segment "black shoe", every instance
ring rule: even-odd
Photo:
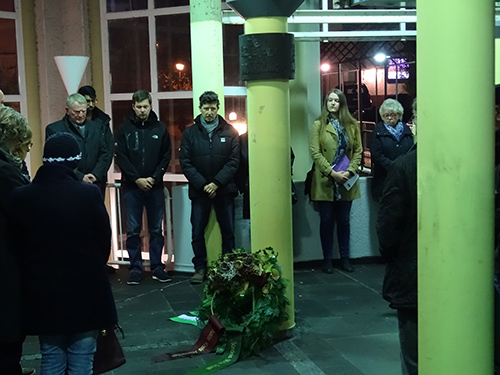
[[[158,268],[154,270],[152,274],[152,279],[157,280],[161,282],[168,282],[172,281],[172,278],[165,270],[161,268]]]
[[[354,272],[354,269],[351,263],[349,258],[346,257],[341,259],[341,269],[342,269],[347,272]]]
[[[191,277],[190,282],[192,284],[200,284],[205,280],[206,276],[206,269],[202,268],[197,270],[196,270],[193,276]]]
[[[322,267],[322,272],[328,274],[332,274],[333,272],[332,260],[325,260]]]
[[[109,265],[106,265],[106,270],[108,274],[112,274],[116,273],[116,269],[113,267]]]
[[[141,279],[141,272],[139,271],[131,271],[129,274],[129,276],[127,282],[128,285],[137,285],[140,283]]]

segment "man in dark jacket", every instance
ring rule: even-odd
[[[106,179],[106,174],[112,162],[113,153],[103,136],[104,132],[103,127],[105,126],[100,122],[95,122],[86,118],[87,110],[87,100],[80,94],[75,93],[68,97],[66,103],[66,115],[61,120],[48,125],[46,129],[46,139],[56,133],[63,132],[72,134],[77,140],[82,151],[82,157],[75,172],[79,180],[88,183],[98,184]]]
[[[235,181],[235,177],[239,164],[239,147],[238,132],[220,116],[217,114],[219,107],[219,100],[217,94],[212,91],[206,91],[199,98],[200,103],[199,107],[201,114],[196,117],[194,125],[186,129],[182,136],[179,160],[183,172],[189,182],[189,197],[192,202],[191,218],[192,230],[192,245],[194,253],[193,261],[195,272],[190,282],[197,285],[205,280],[207,264],[207,253],[204,235],[211,209],[213,206],[220,227],[222,238],[222,253],[227,253],[233,251],[235,245],[234,232],[234,199],[237,194],[237,187]]]
[[[401,156],[394,161],[388,172],[380,204],[377,221],[377,231],[381,254],[388,263],[383,285],[383,297],[390,302],[390,307],[396,309],[398,313],[399,331],[402,360],[403,374],[413,375],[418,374],[417,305],[417,179],[416,156],[417,148],[415,144],[406,155]],[[416,102],[414,104],[415,121],[416,123]]]
[[[86,119],[91,120],[96,122],[100,122],[103,124],[102,131],[103,131],[102,136],[106,143],[107,147],[110,151],[112,155],[114,152],[114,141],[112,133],[110,127],[110,123],[111,119],[110,116],[97,107],[96,108],[97,100],[97,95],[95,89],[91,86],[87,85],[79,88],[78,93],[84,96],[87,102],[87,114]],[[104,199],[105,193],[107,178],[106,174],[103,179],[99,182],[99,186]]]
[[[130,262],[128,284],[132,285],[139,284],[143,267],[141,253],[141,239],[142,217],[144,208],[146,209],[149,234],[150,267],[152,272],[152,278],[161,282],[169,282],[172,278],[165,272],[162,260],[162,253],[164,242],[162,227],[165,205],[163,189],[163,176],[170,161],[171,155],[171,144],[169,134],[165,124],[159,121],[157,115],[152,111],[151,106],[152,101],[150,93],[144,90],[138,90],[133,95],[132,111],[129,118],[121,124],[116,135],[116,161],[122,173],[127,220],[127,240],[126,245]]]

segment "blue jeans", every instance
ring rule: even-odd
[[[217,195],[212,199],[205,197],[192,198],[191,222],[192,226],[192,246],[194,254],[193,262],[195,271],[207,267],[207,253],[204,234],[208,222],[211,209],[213,205],[216,215],[216,217],[220,227],[222,240],[222,254],[230,253],[235,247],[234,226],[234,196],[231,194],[226,194],[222,195]]]
[[[339,247],[339,251],[342,258],[350,256],[350,214],[352,203],[352,201],[318,201],[320,220],[320,236],[324,259],[329,260],[333,259],[333,234],[335,226],[337,222],[337,236]]]
[[[126,246],[129,256],[130,263],[129,270],[142,272],[141,239],[140,235],[142,227],[143,210],[146,209],[149,237],[150,267],[152,271],[163,266],[161,258],[164,244],[164,238],[162,234],[162,221],[164,217],[165,205],[163,189],[154,188],[147,192],[139,190],[125,190],[124,199],[126,208],[127,228],[127,237]]]
[[[98,331],[93,331],[64,335],[40,335],[39,340],[42,357],[40,369],[41,369],[41,375],[93,375],[93,361],[96,348],[96,343]]]

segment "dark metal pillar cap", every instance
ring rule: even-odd
[[[242,17],[245,19],[259,17],[290,17],[303,2],[305,0],[227,0],[226,3]]]

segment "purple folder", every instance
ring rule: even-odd
[[[347,171],[348,166],[349,168],[350,161],[346,155],[344,155],[342,159],[337,163],[332,166],[332,169],[337,172],[343,171]]]

